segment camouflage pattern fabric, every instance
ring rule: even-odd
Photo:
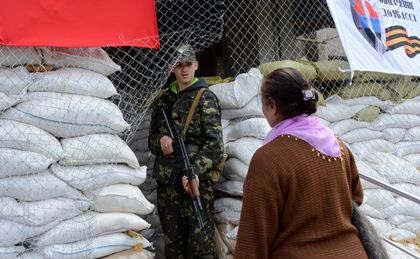
[[[215,258],[214,235],[214,209],[213,204],[214,200],[212,183],[209,181],[201,181],[199,186],[201,202],[204,210],[201,214],[204,224],[204,229],[200,228],[198,222],[193,206],[192,201],[188,194],[184,191],[180,181],[174,187],[163,183],[158,183],[158,211],[165,237],[165,250],[166,258],[174,258],[178,259],[187,258],[187,247],[189,246],[191,249],[192,258]]]
[[[204,91],[185,136],[185,144],[198,146],[199,150],[195,152],[188,152],[191,164],[195,165],[196,173],[201,181],[199,187],[203,209],[202,216],[205,226],[203,230],[198,227],[198,221],[195,214],[191,198],[185,192],[181,185],[180,174],[177,178],[176,184],[172,186],[167,183],[171,175],[180,171],[175,159],[163,156],[160,145],[160,138],[165,135],[170,135],[161,110],[164,109],[170,112],[178,132],[181,133],[190,107],[198,90],[208,86],[201,77],[197,82],[178,93],[168,90],[162,93],[152,104],[153,111],[149,139],[149,149],[157,156],[154,167],[153,173],[158,183],[158,211],[165,235],[166,258],[187,258],[186,246],[190,244],[193,258],[214,258],[213,227],[214,222],[213,195],[213,187],[210,180],[213,167],[221,160],[224,151],[222,133],[220,109],[217,98],[210,90]]]

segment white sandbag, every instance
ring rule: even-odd
[[[368,205],[376,209],[380,209],[388,207],[394,204],[395,203],[395,199],[390,191],[382,189],[366,189],[368,190],[364,190],[364,204]]]
[[[88,198],[92,201],[92,209],[98,212],[122,212],[133,213],[142,215],[146,215],[152,212],[155,206],[148,201],[138,187],[127,184],[115,184],[91,191],[85,193]]]
[[[396,215],[394,216],[388,217],[387,220],[392,224],[396,226],[397,226],[404,223],[412,220],[416,218],[412,216],[402,215]]]
[[[234,157],[230,157],[226,163],[223,172],[223,176],[230,180],[244,180],[247,174],[249,165],[245,163],[239,159]]]
[[[398,225],[399,228],[407,230],[417,235],[420,235],[420,219],[418,218]]]
[[[230,120],[222,119],[221,120],[222,129],[224,129],[230,125],[231,121]]]
[[[56,136],[65,138],[86,135],[96,133],[119,133],[129,129],[129,124],[125,121],[121,112],[117,106],[110,101],[94,97],[50,92],[34,92],[26,95],[25,101],[6,111],[1,116],[1,118],[13,120],[36,126],[45,130]]]
[[[392,229],[390,233],[389,232],[389,237],[391,240],[399,242],[408,240],[412,240],[416,238],[416,234],[407,230],[397,227],[397,228]]]
[[[147,166],[142,166],[136,169],[123,165],[110,165],[112,164],[104,165],[69,166],[61,166],[56,164],[51,167],[52,172],[58,177],[76,189],[83,191],[88,191],[119,183],[125,183],[133,185],[140,185],[146,180]]]
[[[226,143],[232,141],[234,141],[240,138],[247,137],[252,137],[260,139],[264,139],[267,135],[271,129],[271,128],[265,118],[252,118],[241,121],[237,122],[233,122],[226,128],[223,131],[224,142]]]
[[[356,160],[356,163],[359,173],[365,175],[369,176],[375,179],[375,180],[379,180],[386,183],[390,183],[389,182],[384,176],[377,172],[365,162],[360,160]],[[373,189],[378,188],[380,187],[375,184],[363,179],[361,179],[363,189]]]
[[[235,240],[237,239],[237,235],[239,227],[240,226],[237,226],[233,228],[227,235],[228,238]]]
[[[420,141],[414,142],[416,141],[411,141],[407,142],[401,142],[397,143],[395,152],[394,154],[399,157],[403,157],[410,154],[420,154]]]
[[[214,236],[215,252],[217,256],[217,258],[227,258],[227,256],[230,252],[222,238],[220,231],[219,230],[217,225],[214,229]]]
[[[383,138],[393,143],[397,143],[403,140],[407,130],[402,128],[387,128],[382,131],[384,134]]]
[[[77,68],[62,68],[55,71],[51,71],[42,73],[36,73],[33,75],[34,81],[28,88],[28,92],[55,92],[73,94],[91,96],[102,98],[107,98],[118,94],[110,79],[103,75],[89,70]]]
[[[243,181],[226,181],[216,184],[215,188],[215,190],[219,191],[235,196],[242,196],[243,194]]]
[[[100,48],[72,48],[50,47],[41,47],[45,63],[51,65],[58,67],[75,67],[82,68],[94,71],[100,73],[104,75],[109,75],[116,72],[121,70],[120,66],[113,62],[106,52],[106,51]]]
[[[234,82],[227,83],[223,83],[211,86],[209,89],[218,97],[219,102],[222,109],[236,109],[244,107],[248,103],[250,102],[253,97],[257,96],[259,89],[260,84],[263,76],[259,70],[253,67],[248,73],[241,74],[237,76]]]
[[[14,105],[14,104],[18,102],[16,96],[8,96],[5,94],[1,92],[0,93],[0,113],[5,110],[6,110]]]
[[[335,122],[331,124],[330,123],[330,127],[333,131],[335,133],[340,136],[345,133],[355,129],[364,128],[368,127],[369,123],[367,122],[361,121],[357,121],[353,119],[347,119],[341,121]]]
[[[360,211],[367,216],[369,216],[373,218],[380,219],[385,219],[385,218],[381,213],[379,210],[368,204],[367,204],[364,202],[359,208]]]
[[[420,126],[420,116],[411,114],[380,114],[368,127],[374,130],[380,130],[380,131],[386,128],[407,128],[405,129],[412,128],[418,126]]]
[[[92,238],[98,236],[129,231],[127,230],[139,231],[150,227],[150,224],[135,214],[127,213],[96,213],[90,212],[62,222],[53,228],[38,237],[37,242],[37,246],[44,246],[54,244],[63,244]]]
[[[34,126],[14,121],[0,119],[0,148],[7,148],[16,149],[38,153],[42,154],[48,158],[52,159],[55,161],[59,160],[62,157],[63,151],[62,147],[59,141],[53,136],[47,132]]]
[[[378,152],[372,152],[363,156],[363,160],[369,164],[373,168],[378,172],[384,176],[390,183],[412,183],[420,186],[420,175],[416,168],[406,161],[393,155],[388,153]]]
[[[6,95],[13,96],[17,96],[26,93],[27,88],[32,81],[31,75],[26,68],[22,67],[15,67],[17,68],[10,69],[4,68],[0,68],[0,91]],[[1,58],[0,61],[1,63]]]
[[[362,96],[364,97],[360,97],[344,100],[341,102],[349,106],[360,105],[375,106],[380,108],[384,110],[392,106],[394,104],[389,100],[383,101],[378,98],[374,96]]]
[[[59,197],[74,199],[85,199],[82,193],[71,187],[55,176],[48,170],[43,172],[43,173],[25,176],[17,176],[0,179],[0,196],[11,197],[23,201],[36,201]]]
[[[321,118],[318,118],[321,124],[327,127],[329,127],[331,124],[332,123],[328,121]]]
[[[59,221],[51,222],[49,224],[38,227],[29,226],[8,220],[0,219],[0,247],[5,247],[12,246],[19,243],[24,241],[29,238],[37,236],[40,234],[45,232],[57,225]]]
[[[19,259],[45,259],[42,254],[38,253],[39,252],[30,251],[28,252],[26,252],[22,254],[17,258]]]
[[[242,108],[236,109],[226,109],[222,110],[222,119],[227,120],[231,120],[241,118],[247,119],[246,118],[260,117],[264,117],[264,114],[263,114],[261,105],[259,104],[258,103],[257,97],[254,97],[251,101]]]
[[[403,159],[407,161],[415,167],[420,171],[420,154],[410,154],[403,157]]]
[[[139,245],[146,248],[151,246],[150,242],[144,238],[132,237],[128,235],[120,233],[100,236],[90,239],[72,243],[55,245],[50,245],[43,248],[42,252],[45,258],[57,259],[68,258],[74,259],[97,258],[103,257],[115,253],[132,248]]]
[[[241,212],[240,211],[232,210],[228,208],[224,208],[221,210],[215,211],[215,218],[216,222],[221,223],[226,223],[228,222],[236,226],[239,225],[240,220],[240,216]]]
[[[42,64],[42,58],[40,54],[35,47],[20,47],[4,46],[0,46],[0,66],[11,66],[31,64]]]
[[[103,259],[151,259],[155,258],[155,254],[145,249],[138,250],[136,249],[130,249],[124,251],[113,254],[109,256],[104,257]]]
[[[388,113],[393,114],[409,114],[420,115],[420,101],[414,100],[410,100],[412,101],[404,101],[403,103],[399,104],[396,105],[386,110]]]
[[[346,133],[342,135],[341,134],[341,139],[345,142],[349,144],[356,143],[354,142],[359,142],[368,140],[384,138],[384,133],[377,131],[370,130],[366,128],[361,128],[359,129],[355,129]]]
[[[406,135],[404,137],[404,141],[420,141],[420,126],[416,127],[414,127],[407,130]]]
[[[373,152],[379,151],[380,152],[391,153],[395,151],[396,149],[396,145],[391,142],[381,139],[370,139],[372,140],[363,141],[351,144],[350,147],[351,151],[355,154],[361,157],[366,154]]]
[[[41,226],[57,220],[65,220],[79,215],[88,209],[90,205],[88,201],[68,199],[69,198],[55,198],[38,201],[30,202],[18,201],[9,197],[0,197],[0,203],[2,207],[0,210],[0,219],[6,219],[26,225],[31,226]]]
[[[418,197],[420,197],[420,185],[416,185],[412,183],[396,183],[392,186],[396,188],[407,192]]]
[[[141,168],[134,153],[122,139],[116,135],[108,134],[94,134],[79,137],[63,139],[61,141],[65,155],[65,157],[59,161],[60,164],[65,165],[84,165],[101,164],[120,163],[124,163],[133,168]]]
[[[0,148],[0,163],[1,167],[0,174],[0,178],[11,176],[25,175],[38,173],[43,171],[47,169],[55,161],[41,154],[33,152],[7,148]]]
[[[387,218],[392,216],[399,215],[406,215],[419,218],[420,216],[420,204],[418,204],[412,201],[402,197],[399,197],[395,198],[396,202],[392,205],[385,208],[381,209],[382,214]]]
[[[338,103],[327,103],[326,106],[319,106],[315,115],[330,122],[334,122],[342,120],[351,118],[352,117],[359,111],[366,107],[366,105],[359,105],[349,106],[344,104]]]
[[[391,231],[393,228],[392,224],[390,223],[386,220],[381,219],[377,219],[367,216],[368,219],[372,224],[374,228],[377,232],[378,234],[387,236]]]
[[[26,249],[22,246],[10,246],[8,247],[0,247],[0,258],[3,259],[13,259],[17,258],[19,254],[23,253],[25,250]]]
[[[227,143],[225,146],[225,151],[233,157],[235,157],[239,159],[245,163],[245,164],[249,164],[253,155],[254,155],[255,151],[263,145],[263,140],[255,138],[249,137],[244,137],[232,142]]]

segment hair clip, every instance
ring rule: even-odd
[[[316,100],[317,96],[316,91],[312,88],[310,89],[308,89],[302,90],[303,98],[304,101],[309,101]]]

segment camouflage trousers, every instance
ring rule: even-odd
[[[188,255],[192,255],[192,258],[215,258],[214,235],[214,201],[213,188],[210,181],[200,181],[199,187],[201,202],[203,209],[201,214],[204,224],[203,230],[199,226],[198,220],[194,210],[192,199],[184,190],[180,182],[173,186],[158,182],[157,199],[159,215],[165,237],[165,251],[167,259],[175,258],[177,259],[188,258]]]

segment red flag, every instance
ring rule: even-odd
[[[3,0],[0,9],[0,45],[15,46],[44,46],[67,47],[93,47],[116,46],[130,46],[150,48],[159,48],[159,42],[156,17],[155,0]]]

